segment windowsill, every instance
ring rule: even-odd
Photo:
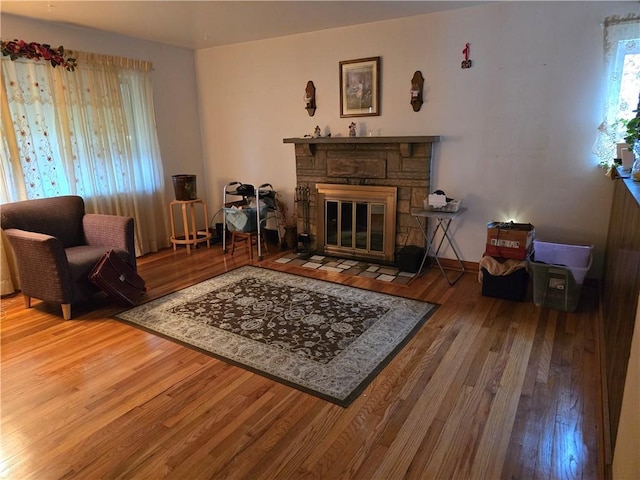
[[[634,181],[631,177],[630,172],[625,169],[618,167],[618,172],[621,178],[620,179],[626,184],[627,188],[640,207],[640,182]]]

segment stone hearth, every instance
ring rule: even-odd
[[[408,137],[379,137],[293,138],[283,139],[284,143],[295,143],[297,187],[308,187],[310,192],[309,225],[310,244],[312,252],[318,249],[318,221],[319,211],[317,184],[342,184],[397,187],[395,242],[396,251],[406,245],[425,245],[422,234],[410,212],[412,208],[422,208],[424,199],[430,191],[430,184],[432,153],[432,144],[440,140],[440,136],[412,136]],[[297,205],[298,233],[304,233],[303,213],[301,205]]]

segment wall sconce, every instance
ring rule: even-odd
[[[315,87],[312,81],[310,79],[307,83],[305,90],[304,103],[305,101],[305,108],[310,116],[314,116],[316,110]]]
[[[411,100],[410,102],[413,108],[414,112],[418,112],[420,110],[423,103],[423,91],[424,79],[420,71],[416,71],[413,76],[411,83]]]

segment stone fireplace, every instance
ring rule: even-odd
[[[439,136],[413,136],[409,137],[383,137],[287,138],[283,142],[295,144],[297,186],[309,188],[309,207],[306,211],[301,205],[296,205],[298,224],[298,233],[308,233],[311,251],[367,259],[374,258],[384,262],[393,263],[396,251],[406,245],[424,245],[423,235],[411,213],[412,209],[423,207],[423,202],[430,190],[432,144],[440,140]],[[354,248],[336,252],[333,240],[326,241],[327,230],[325,209],[327,192],[340,194],[336,204],[330,203],[330,209],[339,208],[348,215],[351,201],[355,210],[367,208],[369,223],[377,233],[376,222],[380,222],[381,196],[389,200],[395,190],[395,199],[383,208],[393,208],[395,212],[386,212],[384,221],[387,226],[383,233],[384,253],[380,254],[376,238],[368,237],[367,248]],[[307,210],[309,215],[308,221],[309,231],[305,231],[304,214]],[[348,187],[377,187],[372,189],[360,191]],[[374,249],[368,248],[373,243]]]

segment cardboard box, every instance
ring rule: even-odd
[[[510,222],[489,222],[487,226],[486,254],[491,256],[509,258],[523,260],[533,252],[533,241],[535,238],[535,228],[530,224],[525,224]]]

